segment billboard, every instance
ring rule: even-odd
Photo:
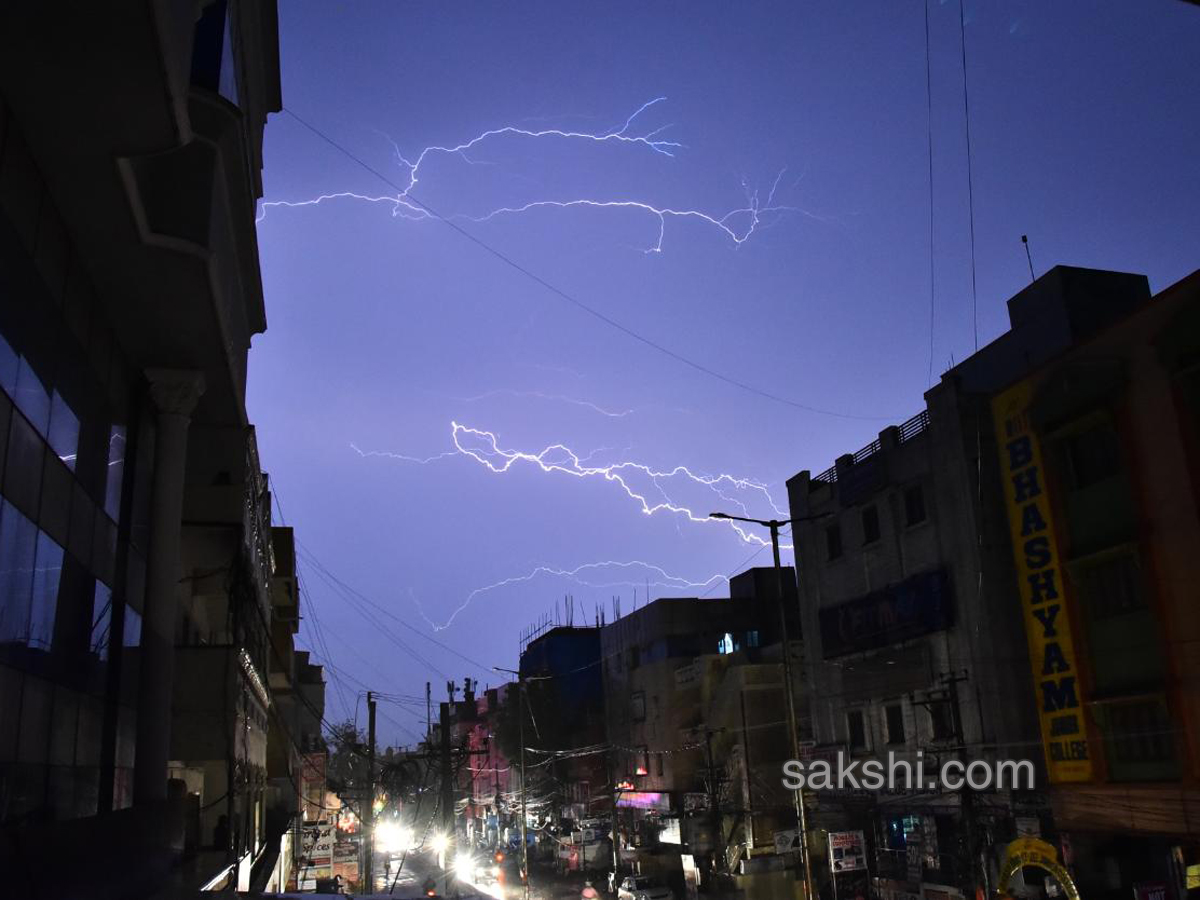
[[[1069,616],[1064,603],[1064,584],[1054,526],[1053,512],[1047,495],[1043,455],[1028,413],[1033,391],[1029,381],[1024,381],[998,394],[992,402],[999,453],[1002,485],[1005,493],[1019,590],[1030,655],[1042,740],[1050,782],[1055,783],[1092,780],[1091,756],[1083,714],[1083,701]]]
[[[831,870],[835,875],[839,873],[863,870],[867,868],[866,862],[864,832],[860,831],[834,832],[828,832],[828,844]]]

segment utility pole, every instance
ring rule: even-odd
[[[610,783],[612,792],[611,799],[612,811],[610,824],[613,866],[612,886],[614,891],[619,883],[619,864],[618,823],[617,816],[619,791],[616,779],[616,770],[612,763],[611,757],[613,750],[611,746],[605,753],[606,775]]]
[[[794,686],[792,677],[783,572],[781,564],[779,544],[779,528],[787,524],[824,518],[829,514],[783,520],[759,520],[718,513],[710,513],[711,518],[741,521],[769,528],[772,545],[780,614],[780,631],[787,719],[793,759],[799,759],[800,749],[795,710]],[[807,820],[802,788],[797,788],[793,793],[804,873],[806,900],[815,900],[807,828]]]
[[[368,764],[367,793],[363,809],[365,856],[364,879],[366,893],[374,893],[373,872],[374,850],[375,749],[376,741],[376,703],[373,693],[368,690],[367,695],[368,719]]]
[[[972,791],[964,784],[960,789],[960,800],[964,829],[963,833],[966,847],[965,858],[965,871],[966,881],[962,884],[965,896],[974,896],[975,892],[977,866],[974,827],[974,811]],[[967,762],[966,744],[958,690],[958,684],[968,680],[966,673],[946,672],[941,677],[948,690],[955,741],[960,762],[965,766]]]
[[[713,732],[711,728],[705,727],[705,739],[707,762],[709,774],[709,800],[714,852],[713,861],[713,873],[715,878],[716,873],[724,868],[725,844],[723,822],[719,806],[719,792],[720,786],[712,746],[712,740]]]
[[[523,677],[518,672],[519,712],[520,769],[521,777],[521,810],[520,833],[522,849],[522,871],[523,893],[524,899],[528,900],[530,891],[527,835],[527,793],[525,738],[524,725],[526,697]]]
[[[525,694],[525,680],[520,671],[497,667],[492,667],[495,671],[516,676],[518,688],[518,719],[520,754],[519,760],[520,780],[520,815],[521,865],[524,900],[528,900],[530,891],[527,834],[527,794],[525,736],[524,724],[526,699]]]
[[[450,726],[450,713],[453,702],[455,687],[454,682],[448,682],[449,700],[441,704],[440,715],[441,780],[442,827],[447,843],[443,863],[452,858],[450,854],[455,834],[454,818],[455,792],[452,780]],[[449,893],[448,873],[444,895]]]
[[[431,685],[428,680],[426,683],[426,697],[427,723],[426,740],[428,741],[432,734],[431,692]]]

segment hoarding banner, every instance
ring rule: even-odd
[[[1046,492],[1045,471],[1038,441],[1028,414],[1033,388],[1027,380],[1008,389],[993,398],[993,413],[999,448],[1001,480],[1005,494],[1045,755],[1051,783],[1089,781],[1092,777],[1091,757],[1082,710],[1083,704],[1069,617],[1064,602],[1064,585],[1051,508]]]
[[[867,869],[866,862],[864,832],[860,831],[832,832],[828,833],[828,841],[831,869],[835,874]]]

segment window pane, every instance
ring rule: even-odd
[[[119,520],[121,492],[123,481],[126,446],[126,426],[114,424],[110,430],[104,509],[113,522]]]
[[[93,606],[91,634],[89,644],[90,651],[96,654],[100,660],[107,660],[109,651],[112,606],[111,591],[103,582],[96,580]]]
[[[852,710],[847,713],[848,737],[849,744],[852,749],[860,749],[866,747],[864,720],[863,714],[861,710]]]
[[[55,390],[52,397],[49,423],[48,442],[60,459],[73,471],[75,470],[78,446],[79,430],[79,419],[59,392]]]
[[[126,604],[123,634],[123,647],[139,647],[141,642],[142,620],[141,614]]]
[[[18,370],[19,366],[19,357],[4,338],[0,334],[0,387],[11,397],[15,395]]]
[[[63,555],[63,548],[46,534],[38,532],[31,610],[29,646],[41,649],[49,650],[52,646]]]
[[[922,486],[916,485],[905,491],[905,499],[906,521],[908,525],[914,525],[924,521],[926,514]]]
[[[889,743],[894,744],[905,743],[905,737],[903,715],[903,710],[901,706],[897,705],[893,705],[886,708],[886,721]]]
[[[51,403],[49,393],[40,379],[30,366],[27,359],[20,357],[15,392],[13,396],[14,403],[26,416],[34,427],[43,437],[47,434],[50,416]]]
[[[28,636],[30,608],[33,586],[33,573],[38,534],[36,526],[5,500],[0,508],[0,642],[25,642]]]
[[[842,554],[842,542],[840,528],[837,524],[826,528],[827,554],[827,559],[832,560],[839,558]]]
[[[874,505],[864,508],[862,514],[863,536],[863,542],[866,544],[871,543],[879,539],[880,535],[878,512]]]

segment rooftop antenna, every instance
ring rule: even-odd
[[[1031,281],[1032,282],[1036,280],[1027,235],[1022,234],[1021,239],[1022,243],[1024,246],[1030,271]]]

